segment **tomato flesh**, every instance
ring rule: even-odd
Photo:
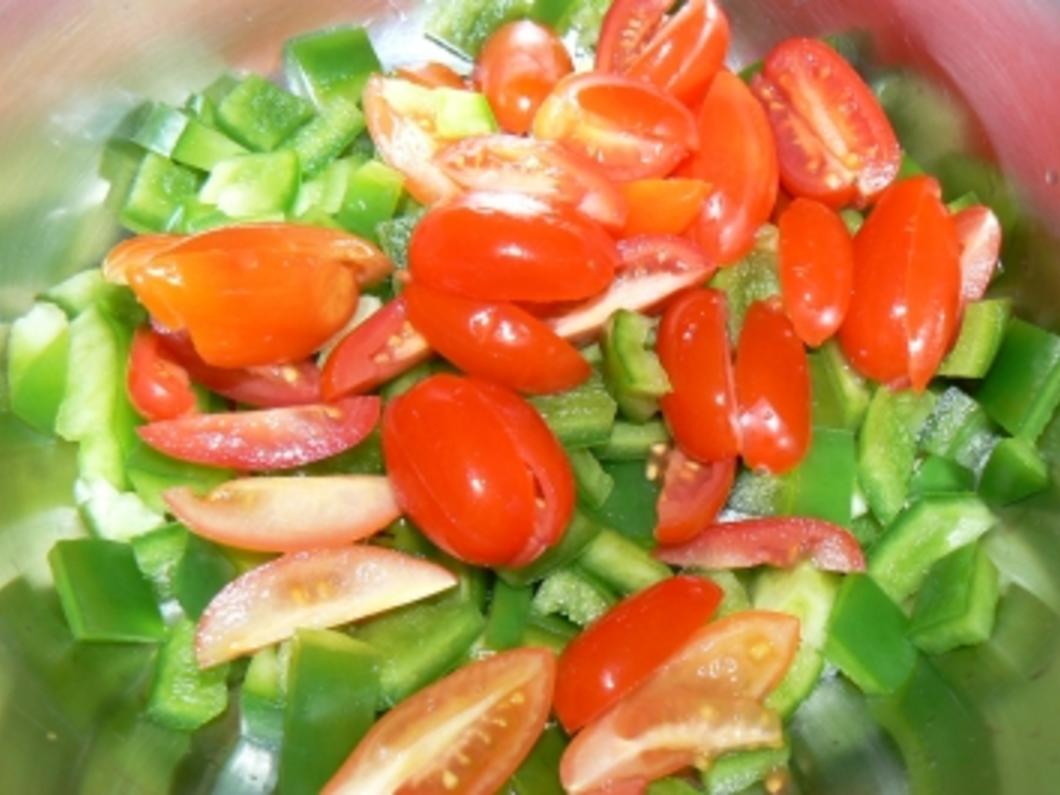
[[[700,212],[703,204],[710,192],[711,187],[706,181],[695,179],[669,178],[665,179],[639,180],[627,183],[622,189],[629,211],[622,237],[632,237],[644,234],[679,234],[685,231]]]
[[[735,458],[724,459],[706,464],[701,464],[684,455],[680,449],[676,448],[669,453],[666,464],[663,486],[657,502],[657,521],[654,531],[655,540],[662,545],[680,544],[693,538],[712,522],[724,506],[735,480],[736,464]]]
[[[426,88],[438,88],[467,89],[467,84],[464,78],[451,68],[441,63],[432,61],[420,64],[395,68],[396,77]]]
[[[130,352],[126,380],[127,393],[136,411],[142,416],[151,421],[167,420],[194,413],[198,407],[187,371],[165,355],[160,337],[149,329],[142,328],[135,331]]]
[[[1002,232],[999,220],[991,209],[981,204],[959,211],[953,216],[954,225],[960,248],[961,292],[963,301],[976,301],[984,297],[998,265],[1002,239]]]

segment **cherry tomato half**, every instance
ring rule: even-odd
[[[991,209],[981,204],[961,210],[953,216],[955,230],[961,250],[960,259],[962,290],[962,300],[966,302],[982,299],[988,288],[998,264],[1002,240],[1002,231],[999,219]]]
[[[562,41],[548,28],[527,19],[504,24],[487,39],[478,57],[475,72],[475,81],[488,99],[501,128],[508,132],[522,134],[529,131],[538,108],[558,81],[573,70],[572,61]]]
[[[160,338],[151,329],[141,328],[135,332],[130,350],[126,381],[128,395],[136,411],[150,421],[167,420],[194,413],[197,408],[197,401],[187,371],[164,354]]]
[[[573,478],[567,457],[538,413],[514,393],[482,381],[450,375],[433,375],[388,404],[383,423],[383,456],[400,506],[436,545],[464,561],[482,565],[524,565],[560,539],[573,512],[574,492]]]
[[[624,184],[623,191],[629,212],[622,234],[626,238],[644,234],[669,234],[676,235],[684,232],[698,215],[711,189],[707,182],[697,179],[670,178],[638,180]]]
[[[736,459],[732,458],[701,464],[684,455],[679,449],[675,448],[668,454],[662,488],[657,503],[657,523],[653,533],[656,540],[661,545],[680,544],[691,539],[712,523],[725,504],[733,485],[736,471]]]
[[[729,24],[726,16],[713,0],[689,0],[670,16],[666,14],[674,5],[666,0],[614,0],[603,21],[596,57],[596,69],[646,80],[688,104],[698,100],[722,65],[729,43]]]
[[[438,62],[431,62],[395,68],[396,77],[426,88],[437,88],[441,87],[457,89],[464,89],[469,88],[464,78],[450,67]]]
[[[897,177],[902,154],[897,138],[882,108],[869,87],[840,54],[820,40],[794,37],[779,44],[765,58],[762,72],[753,81],[753,89],[765,106],[776,137],[781,177],[791,195],[817,199],[837,208],[855,201],[862,205],[869,203]]]
[[[648,83],[616,75],[582,73],[568,76],[559,82],[537,112],[533,125],[533,134],[539,139],[556,140],[599,164],[611,179],[620,182],[644,178],[665,176],[688,155],[699,148],[699,133],[692,113],[677,101]]]
[[[573,733],[603,713],[646,679],[693,636],[713,615],[723,596],[721,589],[708,579],[691,576],[679,576],[664,580],[623,600],[571,641],[560,657],[554,705],[556,714],[568,733]]]

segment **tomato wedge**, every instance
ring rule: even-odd
[[[383,424],[383,448],[388,471],[400,506],[434,543],[459,559],[481,565],[524,565],[561,538],[574,508],[573,476],[566,455],[538,413],[514,393],[480,380],[439,374],[426,379],[388,404]]]
[[[397,519],[401,515],[387,477],[382,476],[351,475],[301,478],[259,477],[229,481],[202,498],[185,486],[167,489],[162,496],[177,519],[198,535],[228,546],[263,552],[290,552],[302,549],[340,546],[368,537]]]
[[[631,237],[643,234],[679,234],[685,231],[700,212],[704,202],[710,192],[710,185],[703,180],[693,179],[671,178],[663,179],[635,180],[622,187],[629,212],[623,232],[623,237]]]
[[[784,568],[792,567],[807,558],[821,570],[841,572],[864,571],[865,558],[857,539],[843,527],[819,519],[796,517],[773,517],[715,524],[707,527],[698,535],[684,544],[656,550],[655,557],[671,565],[712,569],[748,568],[763,565]]]
[[[557,82],[573,70],[572,61],[561,39],[548,28],[528,20],[519,20],[502,25],[486,41],[478,57],[475,72],[475,80],[488,99],[501,128],[507,132],[523,134],[529,131],[536,111]]]
[[[553,141],[543,141],[511,135],[497,134],[467,138],[449,145],[435,157],[435,162],[460,186],[468,191],[519,193],[574,207],[585,216],[610,228],[619,228],[624,224],[627,212],[623,196],[596,164]]]
[[[540,394],[567,390],[586,380],[591,374],[591,367],[572,345],[559,337],[545,323],[514,304],[485,302],[462,298],[426,288],[414,281],[403,293],[412,323],[418,328],[434,349],[464,372],[490,380],[521,392]]]
[[[780,718],[760,703],[783,678],[799,646],[799,620],[790,615],[760,611],[743,611],[704,626],[644,683],[574,738],[561,759],[560,778],[566,792],[576,795],[593,792],[641,792],[653,780],[709,760],[731,750],[782,746],[783,736]]]
[[[813,200],[800,198],[794,200],[781,215],[779,221],[779,264],[784,307],[799,337],[809,346],[819,346],[837,332],[846,314],[851,299],[854,265],[853,242],[843,220],[833,209]]]
[[[410,271],[417,284],[475,299],[544,302],[580,300],[600,293],[613,281],[618,255],[614,244],[603,228],[567,207],[521,194],[487,194],[475,193],[434,208],[423,217],[412,234],[408,252]]]
[[[662,490],[657,501],[657,521],[654,531],[655,540],[662,545],[680,544],[691,539],[712,523],[724,506],[734,483],[736,468],[736,458],[723,459],[706,464],[699,464],[676,448],[668,454]]]
[[[151,447],[178,460],[248,471],[271,471],[297,467],[330,457],[353,447],[367,436],[378,422],[381,409],[380,398],[371,397],[346,398],[335,403],[228,413],[204,414],[151,423],[137,428],[138,435]]]
[[[554,704],[557,716],[568,733],[573,733],[602,714],[647,678],[686,643],[713,615],[723,596],[721,589],[711,581],[701,577],[679,576],[664,580],[623,600],[569,643],[560,658]]]
[[[596,56],[596,70],[603,72],[611,72],[646,80],[688,104],[692,104],[700,98],[723,63],[728,46],[730,32],[727,17],[713,0],[689,0],[670,16],[666,14],[674,5],[666,0],[615,0],[609,8],[602,25]]]
[[[594,73],[582,73],[568,76],[559,82],[540,108],[534,120],[533,135],[539,139],[556,140],[599,164],[611,179],[620,182],[644,178],[665,176],[688,155],[699,148],[699,133],[692,113],[676,100],[647,83],[626,77]]]
[[[399,78],[426,88],[436,88],[443,87],[457,89],[464,89],[468,88],[465,78],[448,66],[438,62],[431,61],[420,64],[402,66],[395,69],[395,75]]]
[[[433,793],[458,792],[467,795],[490,795],[499,791],[530,751],[544,727],[548,716],[556,667],[554,655],[544,649],[520,648],[472,663],[410,697],[381,718],[373,727],[323,790],[324,795],[383,793]]]
[[[195,413],[197,409],[197,402],[187,371],[164,354],[160,338],[149,329],[141,328],[135,332],[130,350],[126,379],[127,394],[138,414],[151,421],[167,420]]]
[[[748,310],[737,348],[735,362],[735,382],[738,405],[742,456],[748,467],[782,473],[794,467],[804,456],[811,440],[812,400],[808,361],[805,350],[777,300],[755,302]]]
[[[288,638],[299,628],[326,628],[344,624],[422,599],[453,587],[458,581],[447,569],[419,558],[380,547],[360,545],[339,548],[302,551],[286,555],[253,569],[229,583],[212,599],[199,620],[196,637],[196,656],[200,668],[207,668]]]
[[[714,79],[697,113],[701,149],[679,170],[682,175],[704,180],[713,187],[690,234],[711,259],[722,265],[734,262],[752,249],[757,229],[770,218],[778,193],[778,167],[773,135],[766,115],[742,80],[730,72],[720,71]]]
[[[114,246],[106,255],[102,263],[101,268],[104,279],[110,283],[127,285],[127,271],[131,266],[144,264],[182,240],[182,236],[167,234],[137,235],[124,240]]]
[[[961,294],[964,302],[979,300],[985,295],[998,264],[1002,240],[1002,232],[1000,221],[991,209],[981,204],[961,210],[953,216],[955,231],[960,246]]]
[[[841,55],[824,42],[807,38],[791,38],[779,44],[765,58],[762,71],[753,81],[753,88],[767,110],[776,138],[781,177],[786,188],[791,195],[817,199],[837,208],[855,201],[862,205],[869,203],[897,177],[901,160],[901,149],[892,127],[871,89]]]
[[[740,451],[731,348],[728,338],[725,294],[712,290],[693,289],[686,292],[667,307],[659,327],[657,349],[660,360],[670,379],[672,391],[661,398],[660,403],[665,418],[678,444],[687,455],[704,464],[734,457]]]

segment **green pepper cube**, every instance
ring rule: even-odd
[[[245,148],[222,133],[194,119],[189,119],[187,126],[173,148],[171,156],[174,161],[208,172],[221,161],[246,152]]]
[[[603,374],[605,382],[623,414],[635,422],[645,422],[658,412],[658,398],[672,390],[669,379],[649,341],[653,323],[645,316],[626,310],[618,310],[608,321],[602,334]]]
[[[498,580],[494,586],[484,636],[485,645],[489,648],[498,651],[514,648],[520,644],[530,616],[531,603],[534,596],[533,591],[528,587],[511,585],[503,580]]]
[[[242,155],[222,161],[216,165],[199,194],[199,199],[206,204],[214,205],[223,213],[232,218],[253,219],[275,214],[281,217],[292,204],[298,189],[300,176],[298,154],[285,150],[271,153]]]
[[[412,234],[423,215],[423,212],[413,212],[395,218],[378,223],[376,227],[376,238],[383,251],[394,264],[396,268],[403,269],[408,267],[408,249]]]
[[[209,171],[218,161],[246,152],[245,148],[222,133],[210,127],[179,109],[160,103],[149,103],[140,112],[134,122],[135,127],[129,139],[147,150],[200,170]]]
[[[633,541],[609,529],[604,529],[583,549],[577,560],[577,565],[605,586],[621,595],[635,593],[672,575],[669,567],[652,557],[650,553]]]
[[[954,461],[935,455],[928,455],[921,461],[914,474],[910,486],[909,494],[911,499],[915,500],[923,496],[932,494],[965,493],[975,490],[975,476],[972,471]]]
[[[134,111],[129,122],[131,129],[128,135],[128,139],[149,151],[154,152],[164,157],[170,157],[178,141],[184,132],[190,119],[188,115],[181,111],[163,103],[149,102]]]
[[[269,646],[255,653],[248,666],[240,691],[240,709],[242,734],[256,743],[271,748],[277,748],[283,739],[285,703],[284,681],[287,677],[287,664],[290,658],[289,654],[280,655],[276,646]]]
[[[288,41],[285,47],[285,72],[288,83],[296,93],[310,99],[320,108],[336,100],[359,101],[363,86],[371,74],[383,70],[365,29],[354,27],[341,27],[308,34]]]
[[[139,642],[155,642],[165,637],[165,629],[150,585],[140,572],[131,547],[123,543],[99,539],[74,539],[58,541],[47,556],[65,617],[75,638],[86,641]]]
[[[550,574],[541,584],[532,599],[532,609],[540,615],[561,615],[576,625],[585,626],[602,616],[615,602],[614,596],[590,576],[574,568],[564,568]]]
[[[788,746],[776,749],[768,748],[749,751],[740,751],[728,753],[716,759],[703,773],[703,781],[708,795],[741,795],[749,788],[767,779],[770,775],[786,768],[790,757],[790,751]]]
[[[217,108],[224,99],[240,82],[239,78],[229,73],[224,73],[217,78],[204,89],[189,96],[184,105],[185,109],[205,124],[214,128],[218,128]]]
[[[462,0],[458,3],[439,4],[427,21],[426,28],[428,35],[441,41],[472,59],[477,56],[481,47],[492,32],[508,21],[529,17],[535,5],[535,0]]]
[[[342,154],[365,128],[364,115],[352,101],[336,101],[322,110],[320,114],[296,131],[292,137],[284,143],[285,148],[291,149],[298,154],[302,174],[306,179],[315,176]]]
[[[199,493],[206,493],[234,477],[231,470],[203,466],[177,460],[161,454],[137,439],[128,448],[124,458],[124,467],[131,486],[149,508],[158,512],[169,510],[161,494],[168,488],[179,486],[188,486]]]
[[[720,569],[708,571],[696,571],[697,575],[714,582],[723,592],[723,597],[715,612],[715,617],[719,618],[751,608],[751,600],[747,589],[735,571]]]
[[[174,572],[173,578],[174,594],[189,618],[197,619],[215,595],[230,581],[236,577],[237,571],[231,560],[213,543],[194,535],[188,535],[183,554]]]
[[[258,75],[249,75],[227,94],[218,107],[217,117],[220,128],[239,143],[251,150],[262,152],[272,151],[312,117],[314,113],[312,105],[300,97],[293,95]]]
[[[201,671],[196,658],[195,647],[196,625],[190,621],[183,620],[171,627],[169,637],[160,651],[148,700],[147,715],[154,722],[176,731],[194,731],[223,713],[227,707],[228,697],[227,681],[228,665],[223,664]]]
[[[1048,464],[1033,442],[1023,438],[1015,437],[1000,441],[994,448],[982,472],[978,491],[987,502],[1002,505],[1013,503],[1044,490],[1051,483]]]
[[[775,228],[767,226],[768,235],[761,233],[755,248],[738,262],[719,270],[711,280],[710,286],[724,293],[727,301],[729,334],[732,341],[738,340],[742,329],[745,315],[753,303],[780,295],[780,289]]]
[[[911,674],[917,659],[916,649],[907,638],[908,618],[869,575],[851,573],[841,584],[831,616],[824,651],[825,656],[862,690],[869,694],[885,694],[896,691]]]
[[[377,652],[364,643],[337,631],[302,629],[293,638],[287,677],[287,697],[284,715],[284,739],[280,756],[277,792],[281,795],[310,795],[321,790],[373,723],[380,693],[379,670],[380,661]]]
[[[817,686],[824,672],[825,667],[823,653],[804,643],[799,648],[789,668],[780,684],[766,697],[765,705],[785,718],[789,717],[811,694]]]
[[[816,517],[841,525],[849,525],[857,476],[856,446],[854,434],[850,430],[814,427],[810,448],[798,466],[785,476],[781,499],[781,513],[794,516]]]
[[[604,468],[593,454],[587,449],[568,451],[568,456],[574,476],[578,497],[587,506],[592,509],[599,509],[606,503],[614,488],[614,479]]]
[[[52,303],[38,303],[12,324],[7,341],[7,377],[11,412],[21,420],[37,430],[49,434],[54,432],[55,423],[65,390],[69,344],[69,321],[62,309]]]
[[[1039,437],[1051,418],[1060,400],[1060,337],[1018,318],[1012,318],[1009,322],[999,351],[990,370],[977,394],[977,398],[989,416],[1011,434],[1034,441]]]
[[[809,359],[813,398],[813,417],[815,426],[845,429],[855,431],[860,427],[872,397],[869,386],[863,377],[857,373],[846,359],[835,341],[830,341],[817,350],[810,353]]]
[[[645,795],[700,795],[701,791],[686,780],[674,777],[662,778],[650,783],[645,791]]]
[[[601,531],[601,526],[580,510],[576,510],[560,542],[547,550],[529,565],[515,569],[498,568],[497,573],[502,580],[512,586],[524,586],[542,580],[551,573],[573,561]]]
[[[1007,298],[971,302],[965,307],[963,320],[957,341],[938,368],[937,375],[955,378],[983,378],[989,370],[1000,348],[1012,310],[1011,303]]]
[[[670,441],[669,432],[663,420],[652,420],[642,423],[627,422],[619,420],[614,423],[606,443],[593,448],[593,452],[600,460],[609,462],[642,461],[648,458],[657,447],[668,445]]]
[[[457,139],[497,132],[498,126],[489,102],[483,93],[443,87],[433,90],[437,97],[437,108],[435,118],[435,129],[438,136],[444,139]]]
[[[196,195],[202,182],[201,176],[195,171],[149,151],[142,160],[120,212],[120,222],[133,231],[142,233],[163,231],[167,229],[170,219],[184,201]]]
[[[544,730],[527,756],[508,782],[508,787],[513,795],[565,795],[559,777],[560,760],[567,745],[564,733],[557,725],[551,725]],[[509,792],[503,788],[501,792]]]
[[[163,602],[175,597],[174,579],[177,567],[183,557],[189,534],[185,527],[178,523],[171,523],[134,538],[130,541],[138,567],[154,588],[158,601]]]
[[[967,468],[976,471],[980,469],[998,440],[989,418],[978,403],[957,387],[948,387],[938,398],[930,414],[919,432],[919,446],[924,452],[950,459]]]
[[[376,229],[377,225],[392,218],[396,211],[403,191],[404,179],[403,174],[376,160],[369,160],[350,174],[341,206],[335,216],[343,227],[355,234],[373,241],[377,240]]]
[[[166,520],[162,514],[151,509],[134,493],[117,490],[107,479],[99,477],[81,477],[75,484],[75,498],[82,517],[94,535],[110,540],[127,541],[163,526]]]
[[[991,636],[999,595],[998,571],[980,544],[968,544],[945,557],[933,566],[925,580],[918,596],[910,627],[910,637],[919,648],[929,653],[940,654],[961,646],[974,645],[986,641]]]
[[[625,461],[609,461],[602,463],[602,468],[614,484],[606,501],[598,508],[587,510],[599,523],[646,547],[654,544],[654,532],[658,519],[656,507],[661,489],[661,480],[648,478],[649,463],[644,457]]]
[[[605,444],[609,441],[617,410],[617,405],[609,393],[601,377],[594,372],[590,378],[572,390],[552,395],[533,396],[529,401],[540,414],[561,443],[569,449],[580,449]]]

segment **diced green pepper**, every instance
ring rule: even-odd
[[[384,252],[398,269],[406,269],[408,262],[408,247],[413,231],[423,215],[423,211],[417,211],[378,223],[375,230],[377,241]]]
[[[92,268],[74,274],[46,291],[41,296],[42,300],[53,303],[60,307],[70,320],[74,319],[82,312],[97,303],[101,293],[115,287],[106,282],[99,268]]]
[[[208,467],[180,461],[161,454],[138,440],[129,446],[124,458],[124,467],[130,484],[147,506],[157,512],[165,512],[168,508],[161,494],[168,488],[179,486],[188,486],[198,493],[205,494],[233,477],[231,470]]]
[[[362,164],[360,160],[350,157],[345,157],[333,161],[326,166],[321,173],[312,178],[301,183],[291,212],[298,218],[316,212],[330,216],[340,211],[351,173]]]
[[[510,585],[500,578],[494,585],[484,636],[485,645],[489,648],[498,651],[510,649],[520,645],[530,616],[531,602],[534,595],[530,587]]]
[[[580,628],[558,616],[546,616],[532,613],[523,636],[521,646],[538,646],[550,649],[560,655],[566,646],[579,632]]]
[[[663,779],[659,779],[650,783],[645,791],[645,795],[699,795],[701,791],[684,779],[673,777],[668,777]]]
[[[190,619],[198,619],[202,612],[211,600],[226,584],[237,576],[237,570],[234,564],[212,543],[194,535],[188,535],[182,557],[174,573],[174,595]]]
[[[184,106],[205,124],[216,128],[218,124],[216,114],[218,107],[231,91],[238,86],[240,82],[239,78],[229,73],[223,73],[209,84],[205,89],[189,96]]]
[[[298,155],[301,173],[304,178],[310,178],[318,174],[341,154],[365,128],[364,115],[352,101],[335,101],[322,110],[320,114],[298,129],[283,145]]]
[[[396,211],[403,191],[404,178],[402,174],[377,160],[369,160],[350,174],[342,204],[336,216],[340,224],[349,231],[373,241],[377,240],[376,228],[379,224],[392,218]]]
[[[768,516],[778,513],[784,497],[785,484],[782,478],[767,473],[745,470],[738,472],[726,506],[726,510],[748,516]]]
[[[670,441],[670,436],[664,421],[654,420],[639,424],[619,420],[613,424],[607,443],[592,448],[594,452],[601,461],[636,461],[646,459],[659,445],[667,445]]]
[[[1021,500],[1046,489],[1050,482],[1049,466],[1033,442],[1023,438],[1015,437],[1000,441],[993,449],[982,472],[979,485],[979,492],[986,501],[996,504],[1003,505]]]
[[[211,172],[198,197],[204,203],[214,205],[230,218],[258,220],[275,216],[281,218],[292,205],[299,186],[299,157],[294,151],[282,150],[277,152],[242,155],[219,162]]]
[[[287,672],[281,668],[287,659],[281,660],[276,647],[267,647],[254,654],[247,669],[240,692],[240,705],[242,734],[256,743],[271,748],[278,748],[283,738],[285,705],[284,682]]]
[[[230,138],[183,111],[161,103],[147,103],[137,115],[128,139],[149,151],[177,162],[204,171],[209,171],[219,161],[246,152],[245,148]]]
[[[606,323],[601,340],[603,355],[603,374],[605,382],[623,414],[635,422],[646,422],[659,411],[658,399],[670,391],[671,386],[667,375],[654,351],[650,349],[651,321],[645,316],[626,310],[618,310]]]
[[[223,664],[200,671],[195,654],[195,624],[184,619],[170,629],[170,634],[159,654],[146,710],[148,717],[156,723],[178,731],[195,731],[225,711],[228,699],[227,680],[228,664]]]
[[[568,455],[574,475],[579,500],[592,509],[600,509],[607,501],[614,488],[614,479],[601,465],[593,453],[587,449],[569,451]]]
[[[293,95],[258,75],[252,74],[246,77],[226,95],[217,108],[217,118],[220,128],[239,143],[252,150],[260,152],[271,152],[313,116],[313,107],[302,98]]]
[[[939,367],[937,375],[956,378],[983,378],[989,370],[1000,348],[1011,313],[1011,301],[1004,299],[973,301],[965,307],[963,321],[957,341]]]
[[[559,777],[559,763],[567,744],[562,730],[555,724],[545,729],[527,756],[513,775],[507,785],[512,795],[565,795]]]
[[[865,216],[860,212],[852,208],[847,208],[840,211],[840,216],[846,226],[849,233],[853,236],[859,232],[865,220]]]
[[[916,662],[916,650],[906,637],[908,621],[905,615],[872,578],[863,574],[851,574],[846,577],[840,586],[831,615],[824,650],[825,656],[867,694],[893,693],[908,679]]]
[[[372,73],[383,70],[366,31],[357,27],[341,27],[312,33],[289,40],[285,46],[285,72],[288,83],[296,93],[310,99],[319,107],[324,107],[334,100],[358,101],[364,84]]]
[[[433,90],[436,97],[435,129],[438,136],[444,139],[458,139],[466,137],[490,134],[497,131],[498,127],[491,106],[484,94],[471,91],[442,87]]]
[[[603,469],[612,480],[614,485],[608,498],[600,508],[588,510],[601,524],[615,530],[645,547],[654,544],[654,529],[657,523],[656,507],[661,487],[658,480],[649,479],[647,475],[648,464],[643,458],[629,461],[608,461],[603,464]]]
[[[883,528],[879,521],[870,513],[865,513],[860,516],[856,517],[852,520],[849,528],[864,550],[872,546],[883,532]]]
[[[1060,400],[1060,337],[1017,318],[1012,318],[1009,322],[1000,348],[992,366],[976,396],[983,408],[992,419],[1013,435],[1036,441],[1051,418]]]
[[[814,425],[818,426],[856,430],[861,426],[872,396],[869,386],[863,377],[858,374],[845,358],[836,342],[831,341],[809,355],[810,370],[812,383]]]
[[[780,284],[777,259],[777,232],[775,227],[766,226],[760,231],[755,248],[741,260],[718,271],[710,282],[710,286],[725,293],[727,299],[730,340],[738,341],[746,312],[754,302],[780,295]]]
[[[110,540],[127,541],[156,529],[165,524],[165,519],[161,512],[151,510],[136,493],[118,491],[109,481],[101,477],[85,477],[75,482],[75,498],[82,516],[90,531],[96,536]]]
[[[940,560],[929,571],[918,596],[910,627],[910,637],[918,647],[929,653],[940,654],[961,646],[982,643],[991,636],[999,595],[998,572],[981,545],[974,542],[956,550]]]
[[[528,401],[538,410],[562,445],[571,449],[577,449],[605,444],[609,441],[618,406],[608,392],[601,377],[594,373],[591,378],[574,389],[559,394],[536,396]]]
[[[751,601],[748,591],[738,575],[732,570],[717,570],[697,572],[701,576],[712,581],[722,589],[723,593],[722,601],[715,612],[715,617],[719,618],[751,608]]]
[[[755,784],[763,781],[773,773],[786,767],[790,756],[790,749],[786,746],[778,749],[764,749],[729,753],[718,758],[704,771],[703,780],[708,795],[739,795]]]
[[[184,202],[196,195],[202,183],[200,173],[148,151],[143,159],[120,212],[120,222],[133,231],[143,233],[163,231],[167,229],[171,218],[181,207]]]
[[[968,191],[959,196],[951,201],[947,202],[946,207],[952,215],[982,203],[975,191]]]
[[[12,324],[7,340],[7,380],[11,413],[37,430],[49,434],[54,432],[56,420],[65,390],[69,344],[69,322],[63,310],[51,303],[38,303]]]
[[[810,448],[798,466],[785,476],[779,512],[786,515],[816,517],[841,525],[849,525],[857,472],[855,435],[849,430],[814,427]]]
[[[604,529],[581,551],[576,564],[604,584],[622,595],[633,593],[671,576],[670,569],[632,541],[610,530]]]
[[[472,59],[476,57],[481,47],[490,34],[506,22],[529,16],[535,0],[460,0],[455,3],[439,3],[434,12],[427,20],[426,29],[429,36],[443,42],[449,47]]]
[[[152,584],[158,601],[162,602],[175,598],[175,575],[179,564],[184,554],[189,534],[185,527],[178,523],[171,523],[133,538],[130,543],[139,569]]]
[[[587,575],[574,568],[563,568],[552,573],[541,583],[532,600],[532,607],[535,612],[544,615],[560,614],[578,626],[586,626],[604,614],[615,602],[613,595]]]
[[[774,710],[784,718],[791,716],[797,709],[813,692],[819,683],[824,672],[825,662],[822,652],[804,643],[799,648],[789,668],[780,684],[769,694],[765,702],[766,706]]]
[[[542,580],[552,572],[568,564],[580,555],[585,548],[601,531],[601,526],[577,509],[560,542],[556,545],[551,547],[529,565],[518,569],[499,568],[496,573],[510,585],[521,586]]]
[[[975,477],[972,471],[951,460],[935,455],[928,455],[919,464],[911,480],[909,492],[910,499],[915,500],[923,496],[933,494],[958,493],[971,492],[975,487]]]
[[[923,425],[919,435],[919,446],[925,452],[952,460],[974,472],[980,471],[998,439],[988,418],[978,403],[957,387],[949,387],[939,397],[931,413]]]

